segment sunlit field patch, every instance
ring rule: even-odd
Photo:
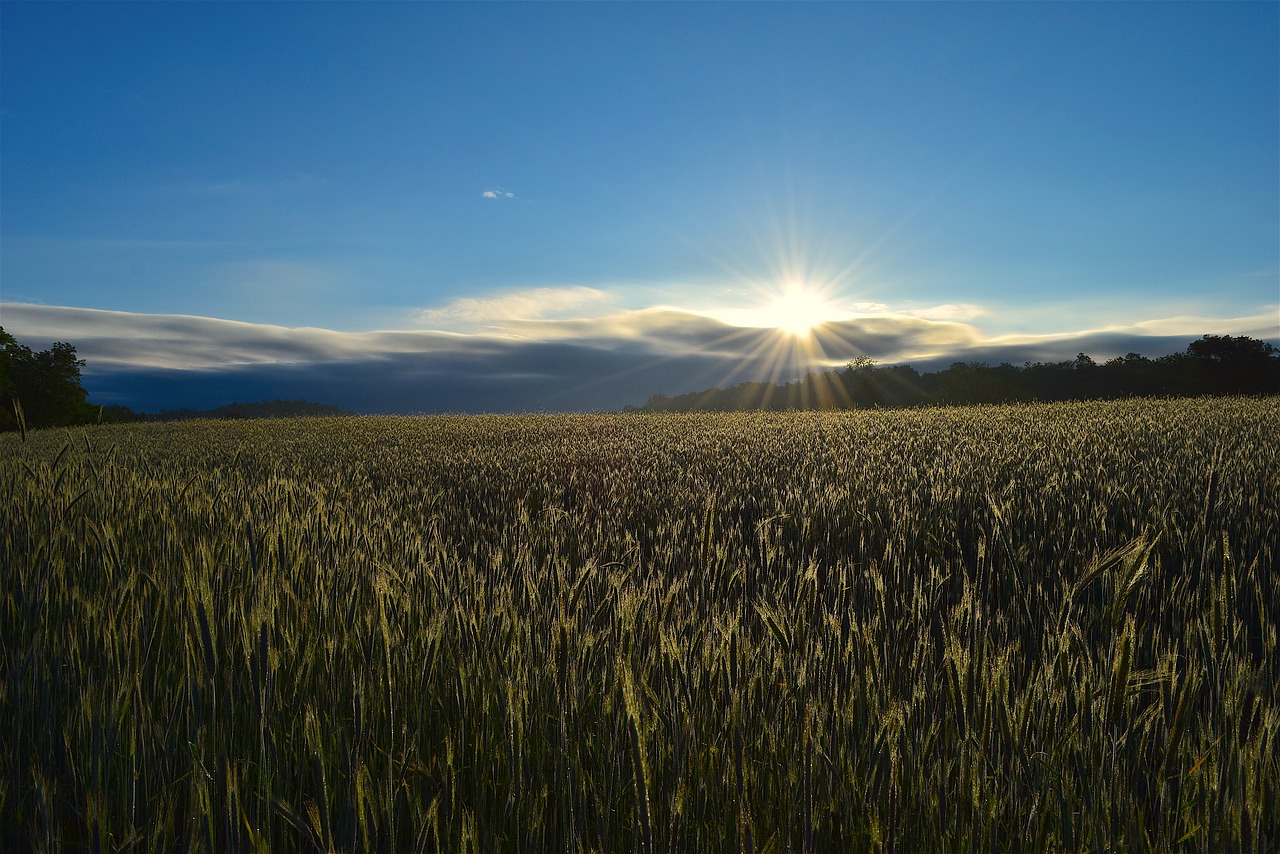
[[[1280,809],[1280,664],[1275,637],[1280,616],[1280,400],[1273,398],[1085,403],[878,412],[321,419],[133,425],[0,436],[0,638],[0,848],[7,850],[660,850],[664,851],[1051,850],[1275,850]]]

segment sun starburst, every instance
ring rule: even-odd
[[[800,283],[790,283],[782,288],[781,292],[769,301],[762,311],[763,324],[783,331],[797,338],[808,338],[815,327],[840,318],[841,310],[822,297],[817,291]]]

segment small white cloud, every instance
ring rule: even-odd
[[[516,198],[514,193],[500,189],[490,189],[483,192],[481,197],[488,199],[512,199]]]

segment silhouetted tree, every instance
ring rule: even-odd
[[[86,405],[86,393],[81,384],[80,371],[85,361],[76,358],[75,347],[63,342],[54,343],[50,349],[37,352],[19,343],[0,326],[0,399],[0,429],[9,430],[19,429],[19,411],[27,427],[34,428],[81,423],[89,419],[90,412]]]
[[[1244,336],[1240,337],[1207,335],[1188,344],[1187,353],[1192,362],[1195,378],[1203,384],[1203,391],[1216,394],[1246,394],[1263,392],[1275,387],[1280,374],[1280,352],[1272,344]]]

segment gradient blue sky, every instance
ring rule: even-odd
[[[312,390],[300,376],[357,376],[325,401],[382,411],[604,407],[759,376],[784,377],[866,353],[887,362],[944,363],[953,358],[1065,358],[1092,343],[1095,356],[1178,351],[1201,333],[1249,334],[1280,342],[1280,3],[1269,3],[607,3],[90,3],[4,2],[0,14],[0,324],[32,346],[69,339],[87,359],[91,397],[147,409]],[[803,288],[829,325],[809,340],[761,330],[783,313],[777,294]],[[490,382],[492,398],[466,396]]]

